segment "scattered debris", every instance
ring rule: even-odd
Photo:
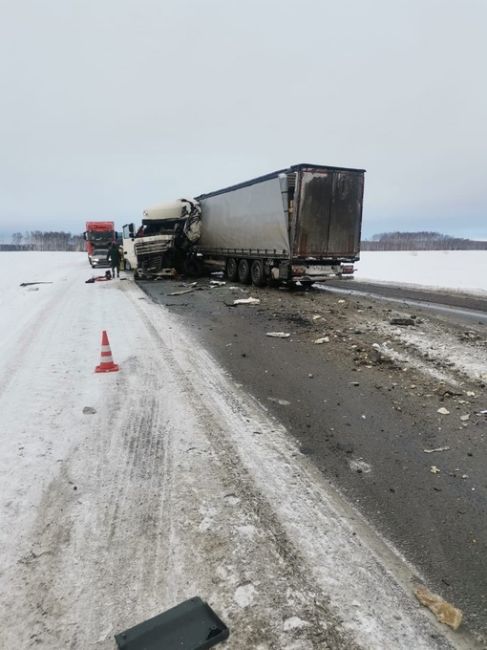
[[[464,414],[466,415],[461,415],[460,418],[461,421],[464,422],[468,421],[470,419],[470,415],[468,414]]]
[[[350,469],[358,473],[370,473],[372,469],[371,465],[366,462],[361,458],[356,459],[351,459],[348,461]]]
[[[415,326],[417,321],[412,318],[393,318],[388,322],[392,325],[411,326]]]
[[[312,316],[312,320],[315,321],[316,321],[322,318],[322,316],[318,314],[316,314]]]
[[[116,644],[118,649],[134,650],[138,648],[166,648],[178,646],[182,648],[209,648],[229,637],[229,629],[206,602],[198,597],[193,597],[158,615],[120,633],[115,635]]]
[[[445,407],[440,407],[437,411],[439,414],[446,415],[450,414],[450,410],[449,412]]]
[[[85,406],[82,411],[83,414],[94,414],[97,412],[95,408],[90,406]]]
[[[170,296],[174,296],[183,295],[190,293],[194,291],[194,287],[190,287],[192,288],[185,289],[181,291],[172,292],[166,295]]]
[[[475,413],[478,415],[487,415],[487,410],[482,410]]]
[[[346,300],[342,299],[340,299],[336,302],[339,304],[343,304],[346,303]]]
[[[316,345],[322,344],[329,341],[330,340],[328,336],[324,336],[324,337],[319,338],[314,341],[314,344],[318,344]]]
[[[225,281],[211,280],[210,281],[210,286],[215,287],[225,286],[226,284],[226,282]]]
[[[445,447],[441,447],[430,449],[423,449],[424,453],[429,453],[442,452],[450,450],[450,447],[448,446],[443,446]]]
[[[291,334],[280,331],[282,332],[268,332],[267,331],[266,336],[276,338],[289,338]]]
[[[439,622],[446,624],[454,630],[458,630],[463,618],[463,612],[443,599],[438,595],[432,593],[424,586],[419,586],[414,591],[415,596],[422,605],[430,609],[435,615]]]
[[[260,299],[249,297],[250,298],[240,299],[234,300],[233,305],[255,305],[260,304]]]
[[[432,474],[436,474],[440,473],[441,470],[435,465],[432,465],[430,471]]]
[[[286,406],[291,404],[290,402],[284,399],[281,399],[272,397],[268,397],[268,400],[274,403],[276,403],[280,405]]]
[[[474,397],[476,396],[475,392],[471,391],[467,391],[466,394],[469,397]]]
[[[41,281],[43,282],[26,282],[20,283],[19,287],[20,286],[23,287],[35,285],[44,284],[51,284],[54,282],[47,282]]]

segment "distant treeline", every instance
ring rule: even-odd
[[[11,238],[12,244],[4,244],[0,245],[0,250],[5,251],[82,251],[85,249],[84,240],[81,235],[72,235],[71,233],[60,231],[32,231],[23,233],[14,233]]]
[[[364,251],[381,251],[432,250],[487,250],[487,241],[478,241],[461,238],[457,238],[435,232],[424,231],[422,232],[396,232],[382,233],[374,235],[371,240],[365,240],[361,242],[361,249]]]

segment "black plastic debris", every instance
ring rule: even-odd
[[[228,638],[229,634],[229,629],[219,618],[207,603],[203,601],[198,597],[194,597],[166,611],[115,636],[117,647],[121,650],[205,650]]]

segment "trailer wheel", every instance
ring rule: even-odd
[[[226,265],[226,275],[229,281],[234,282],[238,280],[238,266],[237,261],[233,258],[228,258]]]
[[[265,285],[266,281],[265,279],[264,268],[262,261],[258,260],[253,260],[251,267],[251,276],[252,282],[254,286],[261,287]]]
[[[238,278],[240,283],[245,284],[250,284],[251,280],[250,267],[248,260],[244,259],[241,259],[238,264]]]

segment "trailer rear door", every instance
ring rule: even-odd
[[[303,171],[300,175],[298,202],[296,220],[294,256],[303,257],[355,257],[360,249],[363,189],[363,172],[330,170],[326,171]]]

